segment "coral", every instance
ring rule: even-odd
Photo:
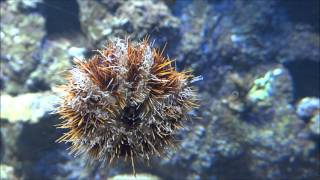
[[[269,99],[273,92],[272,84],[276,77],[282,74],[283,70],[284,69],[279,68],[278,69],[274,69],[274,70],[265,74],[264,77],[259,78],[254,81],[253,85],[247,95],[247,99],[252,103],[257,104],[261,103],[262,104],[268,104]]]
[[[194,88],[189,85],[196,80],[189,72],[177,72],[171,64],[172,60],[163,57],[161,52],[148,45],[148,40],[146,39],[139,43],[133,43],[128,40],[117,39],[110,42],[104,50],[97,50],[98,53],[88,60],[75,60],[76,66],[72,68],[67,76],[68,84],[62,87],[64,94],[62,101],[57,111],[64,120],[58,127],[69,130],[58,141],[72,142],[71,152],[77,155],[85,153],[90,161],[100,160],[104,163],[120,157],[130,158],[135,173],[134,162],[137,158],[141,158],[148,161],[153,155],[160,155],[168,146],[174,146],[174,136],[177,130],[183,126],[183,122],[188,119],[187,113],[196,106],[196,97]]]

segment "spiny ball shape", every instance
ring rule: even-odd
[[[174,135],[183,125],[184,120],[188,119],[187,113],[197,106],[195,92],[190,84],[195,78],[188,72],[177,72],[173,66],[171,60],[162,56],[162,52],[150,46],[147,39],[139,43],[133,43],[128,40],[117,39],[111,42],[102,50],[97,50],[97,54],[87,60],[75,60],[75,65],[68,73],[66,77],[68,84],[62,86],[63,95],[57,111],[64,121],[57,126],[68,130],[63,136],[59,138],[57,142],[71,142],[71,152],[76,155],[85,154],[88,160],[95,161],[111,162],[115,159],[122,157],[131,161],[134,171],[134,160],[139,159],[149,160],[151,156],[156,155],[160,156],[167,147],[174,146]]]

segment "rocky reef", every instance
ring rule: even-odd
[[[131,178],[131,165],[119,160],[111,166],[87,165],[83,158],[70,156],[65,148],[69,145],[55,143],[56,139],[64,133],[53,125],[61,121],[57,116],[51,113],[58,99],[56,87],[64,82],[64,72],[73,66],[73,58],[83,59],[95,53],[93,50],[102,48],[109,39],[129,37],[133,41],[138,41],[148,35],[155,47],[165,48],[164,53],[174,59],[177,70],[189,69],[196,75],[202,75],[204,79],[195,83],[199,91],[200,107],[189,114],[194,118],[176,136],[179,147],[168,151],[163,158],[152,157],[149,165],[142,162],[136,163],[137,179],[211,179],[311,179],[319,179],[320,155],[320,100],[319,65],[320,67],[319,1],[300,2],[282,1],[254,1],[247,3],[241,0],[188,0],[184,1],[166,0],[94,0],[90,1],[70,0],[66,3],[49,0],[4,0],[0,1],[1,21],[0,85],[1,91],[0,171],[1,179],[112,179]]]

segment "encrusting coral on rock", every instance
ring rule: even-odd
[[[174,136],[177,130],[183,126],[183,122],[188,119],[188,112],[197,107],[195,90],[190,84],[199,79],[188,72],[177,72],[170,59],[162,56],[163,52],[151,47],[147,38],[139,43],[131,43],[128,39],[124,40],[118,39],[109,43],[105,49],[97,50],[97,54],[87,60],[75,60],[76,65],[70,71],[66,78],[69,83],[62,87],[64,95],[57,111],[64,120],[58,127],[67,129],[67,132],[57,141],[62,142],[72,142],[71,152],[76,155],[86,154],[89,161],[93,162],[97,160],[106,163],[122,157],[131,162],[135,174],[134,161],[140,158],[147,161],[154,155],[160,156],[166,147],[175,147]]]

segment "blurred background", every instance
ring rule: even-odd
[[[319,95],[320,91],[319,78],[320,49],[319,26],[319,0],[302,1],[296,0],[0,0],[1,19],[0,24],[1,51],[0,56],[1,73],[0,80],[1,95],[0,172],[1,180],[40,180],[55,179],[64,180],[93,179],[98,180],[128,178],[122,175],[131,173],[131,164],[126,164],[120,161],[110,167],[87,166],[83,158],[69,155],[67,149],[68,145],[54,142],[63,133],[53,126],[60,121],[57,115],[50,114],[57,99],[53,88],[64,82],[61,73],[72,66],[74,57],[80,58],[89,57],[93,54],[93,50],[103,47],[108,40],[118,37],[123,38],[129,36],[132,41],[138,41],[148,35],[157,48],[162,48],[167,43],[165,54],[175,60],[179,70],[186,69],[192,70],[195,75],[202,75],[205,80],[195,83],[199,90],[200,108],[193,112],[194,118],[177,136],[180,146],[176,151],[168,150],[165,158],[154,158],[148,166],[138,162],[136,179],[209,180],[232,179],[320,179],[320,108]]]

